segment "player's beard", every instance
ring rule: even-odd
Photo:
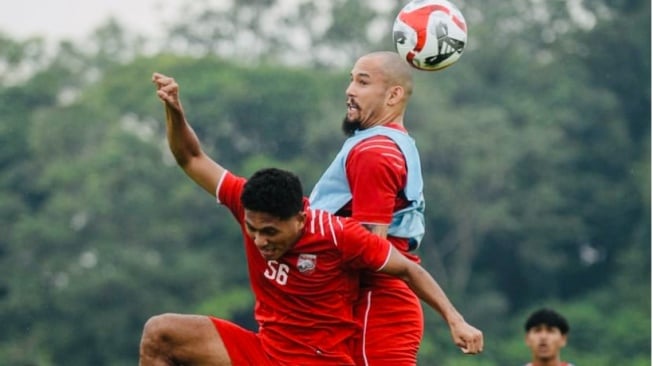
[[[342,130],[346,136],[352,136],[356,130],[362,129],[360,119],[358,119],[352,120],[345,116],[344,120],[343,118],[342,127],[341,125]]]

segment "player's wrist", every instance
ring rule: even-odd
[[[452,311],[452,313],[445,317],[446,320],[450,328],[455,328],[466,323],[464,319],[461,314],[456,311]]]

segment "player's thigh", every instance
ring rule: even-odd
[[[402,329],[408,332],[416,334],[417,342],[422,338],[424,323],[423,310],[419,299],[409,287],[402,288],[371,288],[363,290],[360,297],[355,304],[355,316],[357,320],[362,326],[377,332],[376,336],[383,338],[393,338],[395,333],[384,330],[397,329]]]
[[[421,305],[419,300],[410,289],[375,289],[370,291],[364,291],[360,300],[356,305],[355,313],[362,328],[362,335],[358,337],[355,352],[358,360],[364,359],[366,361],[357,363],[372,366],[379,365],[415,365],[420,344],[423,334],[423,314]]]
[[[249,330],[243,328],[229,321],[211,317],[209,317],[218,332],[228,353],[232,363],[235,366],[278,366],[278,362],[271,360],[265,352],[259,336],[255,333]]]

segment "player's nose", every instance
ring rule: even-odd
[[[267,240],[264,236],[255,233],[253,236],[253,240],[256,246],[260,248],[261,248],[267,245],[268,244]]]
[[[345,90],[345,93],[348,99],[353,97],[355,93],[355,87],[353,82],[350,82],[348,86]]]

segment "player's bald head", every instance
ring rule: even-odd
[[[386,51],[379,51],[377,52],[370,53],[360,58],[367,58],[377,63],[379,67],[379,71],[383,76],[387,86],[399,85],[404,89],[407,97],[411,95],[413,90],[412,69],[408,63],[401,58],[396,52]]]

